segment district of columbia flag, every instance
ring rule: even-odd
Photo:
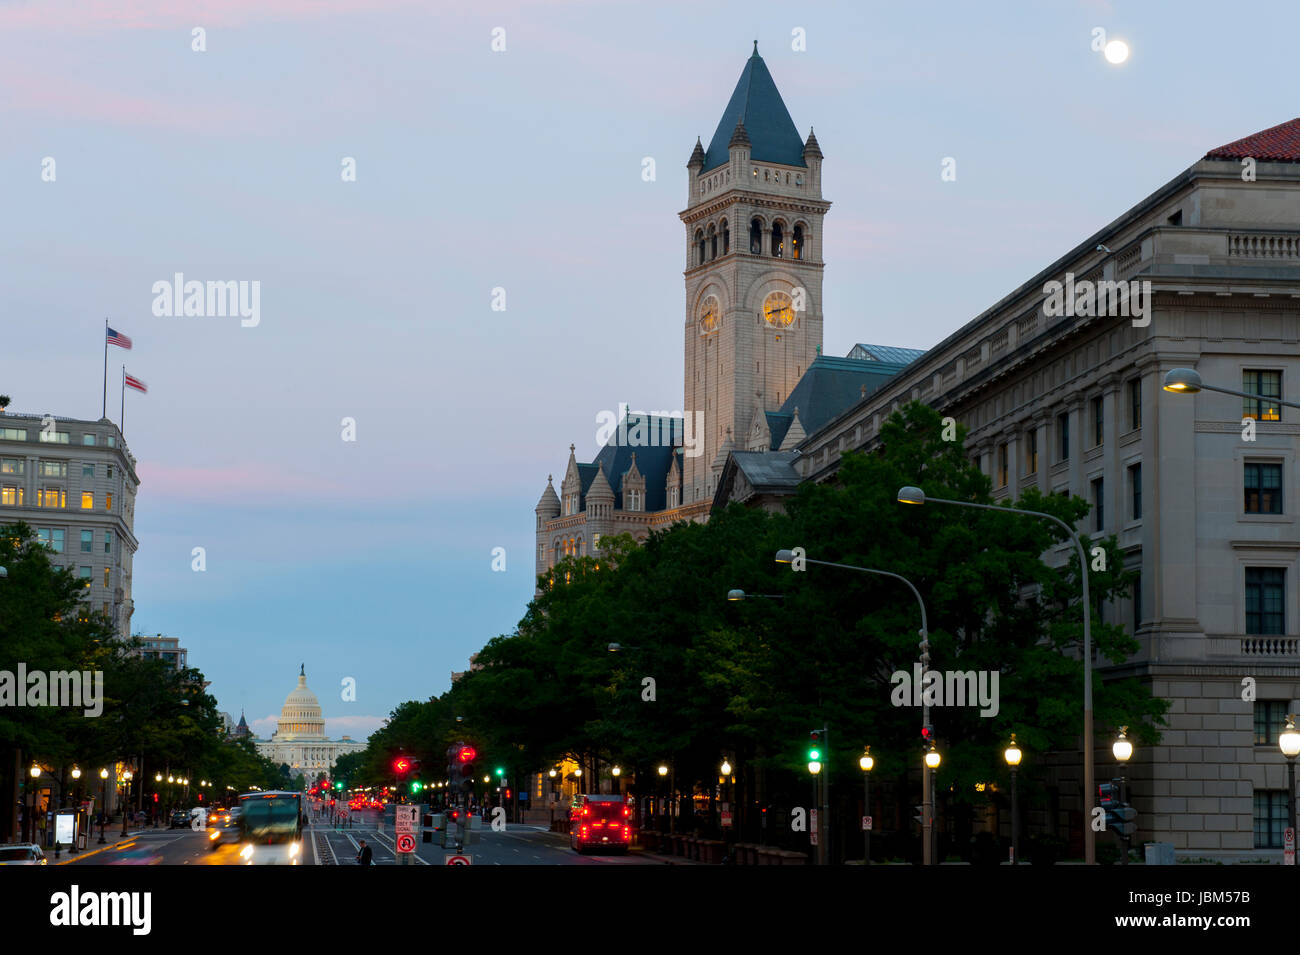
[[[107,344],[121,347],[128,350],[132,348],[132,340],[127,336],[119,333],[115,330],[111,328],[106,328],[107,338]]]
[[[124,382],[125,386],[147,393],[147,387],[144,382],[133,376],[128,373],[124,373]]]

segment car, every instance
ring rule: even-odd
[[[219,845],[228,843],[237,844],[241,841],[241,828],[237,820],[231,820],[227,815],[222,821],[208,828],[208,842],[210,851],[215,851]]]
[[[33,843],[19,843],[0,846],[0,865],[47,865],[47,860],[41,847]]]
[[[189,812],[185,810],[176,810],[171,815],[169,824],[169,828],[188,828],[191,824],[191,818]]]
[[[626,853],[630,847],[632,840],[631,808],[623,795],[590,795],[576,796],[570,815],[570,831],[571,847],[580,854],[589,849],[603,848]]]

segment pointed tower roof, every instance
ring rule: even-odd
[[[586,494],[588,500],[594,499],[613,501],[615,496],[612,487],[603,473],[603,463],[598,463],[596,473]]]
[[[705,154],[699,137],[697,137],[697,141],[688,161],[687,167],[698,165],[702,166],[705,160]]]
[[[810,133],[803,147],[803,155],[805,159],[810,158],[824,158],[812,128],[810,126]]]
[[[740,146],[752,148],[752,143],[745,129],[743,119],[738,121],[734,131],[728,144],[728,149]]]
[[[548,474],[548,483],[547,487],[543,492],[535,509],[538,514],[548,514],[546,513],[558,514],[560,510],[560,502],[556,491],[553,486],[553,476]]]
[[[767,68],[754,45],[755,49],[744,68],[707,150],[703,172],[725,165],[729,160],[729,145],[738,126],[742,126],[750,142],[752,159],[794,166],[806,166],[803,157],[803,143]]]

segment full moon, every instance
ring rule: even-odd
[[[1126,61],[1129,55],[1129,48],[1127,44],[1120,40],[1112,40],[1104,47],[1104,54],[1109,63],[1116,64],[1120,64]]]

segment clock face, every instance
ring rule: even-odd
[[[720,306],[716,297],[711,296],[705,300],[699,320],[701,334],[707,334],[716,330],[720,320]]]
[[[783,292],[771,292],[764,301],[763,312],[766,323],[775,327],[788,327],[794,322],[794,312],[790,296]]]

